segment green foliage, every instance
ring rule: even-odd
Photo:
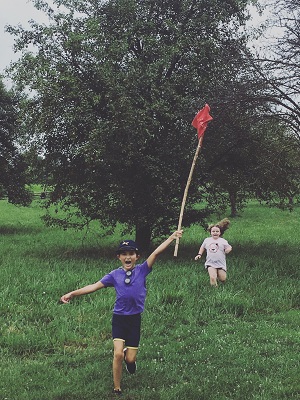
[[[17,116],[19,100],[17,96],[12,92],[6,90],[1,79],[0,82],[0,162],[0,191],[1,197],[7,196],[9,201],[15,204],[24,205],[28,205],[31,200],[31,194],[25,189],[26,179],[25,171],[26,165],[23,158],[17,150],[15,141],[16,139],[16,134],[19,126]]]
[[[200,4],[193,1],[160,2],[146,1],[119,1],[106,2],[82,1],[75,2],[59,1],[70,12],[54,13],[47,6],[37,2],[51,17],[50,27],[33,24],[31,29],[9,28],[10,32],[17,36],[16,46],[21,49],[31,42],[37,47],[37,54],[26,53],[15,66],[13,77],[20,88],[29,87],[35,91],[31,101],[26,106],[23,113],[32,117],[27,123],[41,134],[46,156],[46,172],[49,182],[55,188],[49,203],[49,213],[45,218],[49,223],[72,224],[72,215],[61,218],[51,211],[51,205],[64,211],[77,209],[86,220],[98,219],[105,225],[125,223],[139,231],[146,225],[148,236],[163,232],[177,223],[181,198],[197,142],[191,122],[196,111],[206,102],[214,103],[214,117],[218,120],[218,114],[224,106],[223,94],[235,80],[243,64],[241,48],[246,40],[237,28],[245,22],[247,1],[204,1]],[[198,175],[194,179],[185,213],[186,223],[203,219],[203,214],[193,211],[194,200],[200,201],[197,187],[204,182]],[[222,86],[222,96],[217,96]]]
[[[239,121],[236,125],[237,130],[235,135],[230,135],[230,116],[223,126],[223,130],[228,134],[227,142],[213,135],[207,136],[202,163],[209,176],[208,180],[213,183],[206,188],[205,197],[209,207],[213,212],[215,203],[219,205],[220,214],[222,215],[230,203],[232,216],[236,216],[244,207],[251,198],[255,198],[270,205],[285,209],[292,209],[299,201],[299,146],[298,139],[288,134],[286,128],[275,119],[270,117],[267,121],[258,121],[249,132],[247,125],[249,116],[243,114],[241,109],[232,110],[236,114]],[[213,151],[219,145],[220,153],[216,155]]]
[[[197,143],[196,132],[190,125],[195,112],[207,102],[211,105],[213,120],[210,124],[205,138],[203,152],[195,170],[184,214],[184,226],[203,220],[214,210],[222,213],[230,203],[233,216],[254,196],[266,201],[276,198],[276,204],[291,205],[290,198],[299,192],[296,184],[298,173],[292,178],[287,162],[283,162],[278,173],[269,167],[282,151],[281,161],[290,159],[290,151],[271,138],[274,122],[265,122],[263,110],[269,109],[270,96],[264,96],[267,85],[253,69],[247,49],[247,35],[240,29],[247,20],[247,1],[168,1],[162,2],[127,0],[98,2],[90,1],[59,1],[65,12],[55,12],[41,0],[35,4],[49,14],[50,26],[43,26],[33,23],[30,30],[8,27],[9,32],[17,36],[16,47],[24,50],[22,58],[12,68],[12,76],[20,89],[28,88],[34,92],[29,101],[22,104],[24,128],[31,140],[34,135],[34,150],[42,148],[46,158],[43,163],[44,179],[54,189],[46,205],[44,220],[49,226],[74,227],[80,215],[79,227],[89,224],[91,220],[99,220],[105,226],[127,224],[129,230],[135,229],[137,240],[141,247],[148,247],[151,237],[164,233],[177,223],[182,196]],[[196,211],[192,205],[201,201],[208,206]],[[33,43],[38,51],[34,54],[26,51],[26,47]],[[277,137],[287,135],[283,127],[277,131]],[[264,149],[266,145],[269,149],[266,168]],[[36,167],[28,171],[36,175]]]
[[[211,288],[202,263],[193,260],[200,243],[208,234],[197,224],[186,230],[180,244],[179,258],[174,260],[172,246],[161,256],[147,280],[148,294],[142,326],[142,337],[138,360],[138,370],[135,376],[124,375],[122,381],[125,399],[149,400],[173,400],[185,398],[192,400],[295,399],[299,398],[299,352],[295,351],[299,346],[299,271],[294,265],[299,256],[299,236],[295,235],[299,219],[299,208],[291,213],[252,203],[246,207],[243,218],[234,219],[225,236],[232,245],[233,250],[228,257],[228,280],[225,286]],[[94,399],[110,399],[112,383],[111,365],[112,361],[111,316],[115,290],[109,289],[76,299],[68,305],[59,305],[57,301],[63,293],[100,279],[105,273],[118,266],[114,250],[121,237],[121,230],[110,236],[100,236],[103,232],[96,227],[86,235],[82,232],[64,231],[57,228],[45,228],[40,219],[41,211],[36,201],[29,208],[21,209],[1,200],[0,205],[1,274],[0,325],[0,391],[3,398],[23,400]]]
[[[278,120],[283,121],[288,126],[291,133],[297,138],[299,143],[300,117],[299,95],[300,63],[300,44],[298,30],[300,19],[300,4],[299,0],[279,0],[273,4],[272,11],[272,15],[269,20],[270,27],[276,27],[277,31],[276,40],[267,48],[268,53],[267,57],[263,54],[258,54],[256,62],[263,71],[265,81],[269,83],[269,88],[268,95],[273,104],[274,112]]]

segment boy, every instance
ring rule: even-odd
[[[141,315],[144,309],[144,305],[146,297],[146,276],[150,273],[158,255],[164,251],[175,239],[182,237],[182,230],[176,231],[158,247],[154,250],[143,264],[135,265],[139,258],[139,251],[135,242],[131,240],[125,240],[121,242],[117,250],[117,257],[123,266],[112,271],[106,275],[99,281],[95,283],[73,291],[63,295],[60,299],[62,303],[68,303],[73,297],[91,293],[103,288],[110,287],[114,287],[116,292],[116,299],[114,307],[112,322],[112,332],[114,347],[113,367],[114,393],[118,395],[122,394],[121,387],[122,365],[122,361],[125,361],[127,371],[132,374],[136,372],[136,358],[140,339]]]

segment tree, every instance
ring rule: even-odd
[[[223,213],[229,202],[231,206],[231,214],[235,215],[245,205],[249,198],[254,197],[269,204],[284,208],[292,208],[299,194],[299,170],[298,166],[299,156],[299,102],[299,64],[298,60],[299,56],[299,1],[294,2],[282,0],[273,5],[277,19],[277,24],[284,29],[284,33],[277,42],[264,50],[264,54],[256,60],[247,48],[240,49],[244,54],[243,65],[246,76],[234,82],[231,89],[235,96],[224,96],[226,100],[226,116],[218,113],[218,124],[222,123],[222,129],[227,133],[228,143],[218,143],[211,137],[210,149],[218,144],[220,150],[218,158],[210,157],[209,149],[205,154],[205,164],[207,183],[201,189],[202,195],[205,194],[209,208],[216,207]],[[233,108],[229,102],[233,97],[235,101]],[[217,85],[218,89],[222,94],[222,88]],[[231,129],[235,129],[235,134],[230,133]],[[214,125],[215,131],[219,129]],[[227,83],[226,88],[231,87]]]
[[[257,64],[257,73],[263,76],[268,85],[268,91],[266,91],[266,95],[273,106],[270,110],[279,121],[284,122],[298,139],[300,139],[300,107],[299,103],[300,89],[300,38],[299,34],[300,14],[300,0],[280,0],[269,5],[273,13],[273,17],[269,21],[269,28],[275,29],[276,35],[276,40],[265,46],[262,53],[257,55],[256,66]]]
[[[65,13],[54,11],[42,1],[35,1],[36,6],[48,13],[51,23],[48,27],[32,23],[31,30],[10,27],[9,31],[17,36],[16,49],[24,51],[23,56],[13,68],[12,77],[21,89],[26,87],[34,91],[26,112],[32,119],[26,122],[41,135],[45,150],[47,174],[54,189],[48,204],[48,214],[44,217],[47,223],[57,223],[64,227],[77,225],[79,215],[84,225],[95,218],[108,227],[121,221],[136,230],[136,239],[142,247],[147,247],[151,236],[164,233],[177,223],[181,198],[196,145],[196,136],[191,125],[194,114],[205,102],[212,103],[215,120],[224,110],[223,98],[217,89],[227,93],[228,104],[243,93],[235,90],[243,65],[243,51],[246,39],[238,28],[247,20],[246,8],[248,1],[153,1],[119,0],[103,2],[66,0],[58,2],[69,10]],[[203,220],[205,213],[194,210],[193,205],[200,200],[198,187],[204,184],[205,177],[196,174],[190,189],[184,224]],[[226,141],[226,133],[219,124],[217,141]],[[38,48],[36,55],[25,50],[30,43]],[[255,110],[254,102],[249,114],[248,123]],[[62,216],[59,210],[68,211]],[[209,129],[214,130],[214,120]]]
[[[18,105],[18,98],[11,92],[6,90],[2,81],[0,81],[0,172],[0,186],[1,196],[6,196],[11,203],[22,205],[29,205],[31,198],[29,191],[25,189],[26,179],[26,173],[25,175],[26,166],[22,157],[17,150],[15,142],[18,125],[17,113]]]
[[[299,161],[299,148],[295,137],[288,135],[286,126],[278,124],[277,118],[267,120],[263,120],[251,130],[241,130],[239,136],[235,136],[234,143],[230,138],[228,143],[220,143],[219,145],[223,151],[218,153],[218,158],[214,157],[210,152],[206,152],[204,165],[206,181],[201,188],[202,196],[206,198],[207,208],[212,211],[217,208],[219,213],[224,213],[230,203],[232,217],[236,216],[243,208],[249,200],[255,198],[269,205],[292,210],[294,206],[299,200],[299,180],[300,176]]]
[[[45,186],[47,183],[45,165],[45,158],[39,154],[39,150],[32,144],[29,148],[24,150],[22,154],[24,160],[27,165],[26,174],[28,178],[28,183],[33,184],[39,184]]]
[[[214,113],[213,130],[206,136],[200,164],[201,172],[198,174],[202,177],[199,190],[199,197],[206,200],[207,212],[225,213],[229,204],[231,209],[231,216],[236,216],[238,212],[242,210],[249,200],[254,198],[282,208],[292,208],[294,199],[299,195],[299,170],[296,166],[299,159],[297,142],[291,133],[287,124],[271,111],[273,103],[269,91],[270,87],[269,83],[261,74],[257,75],[257,65],[253,66],[253,59],[245,47],[233,55],[236,62],[231,62],[231,74],[226,74],[227,79],[214,79],[214,94],[210,95],[213,100],[211,104]],[[273,167],[278,164],[278,168]]]

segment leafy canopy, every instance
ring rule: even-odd
[[[3,196],[7,197],[10,202],[21,205],[28,205],[31,200],[31,196],[29,192],[25,187],[27,180],[25,172],[26,166],[24,161],[16,146],[16,135],[19,126],[18,119],[18,111],[19,99],[13,92],[6,90],[6,89],[2,81],[0,81],[0,172],[0,196],[3,197]]]
[[[73,216],[81,216],[84,223],[96,218],[108,226],[121,222],[133,227],[148,240],[151,234],[163,233],[177,222],[182,195],[197,142],[196,133],[190,124],[196,111],[207,101],[216,113],[220,112],[229,96],[222,96],[235,83],[243,65],[241,50],[247,41],[239,29],[248,17],[245,11],[248,1],[202,0],[153,1],[119,0],[101,2],[100,1],[55,1],[64,11],[54,11],[44,1],[35,1],[36,6],[49,14],[50,26],[39,25],[33,22],[30,30],[9,27],[10,32],[17,36],[16,48],[23,51],[23,56],[12,69],[14,78],[20,89],[27,87],[33,91],[31,101],[27,104],[26,113],[31,119],[27,122],[40,136],[46,158],[49,183],[54,189],[48,205],[47,223],[60,223],[65,227],[76,222]],[[203,183],[204,176],[196,172],[190,190],[185,215],[185,224],[203,219],[205,213],[193,210],[193,204],[201,199],[197,186]],[[33,43],[38,51],[32,54],[26,48]],[[62,215],[60,209],[70,213]],[[209,128],[213,132],[213,121]]]

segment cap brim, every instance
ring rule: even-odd
[[[138,249],[134,247],[126,246],[127,247],[122,247],[117,250],[117,252],[128,251],[133,251],[138,252]]]

